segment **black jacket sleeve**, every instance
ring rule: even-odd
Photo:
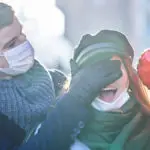
[[[119,61],[111,61],[107,60],[107,61],[102,62],[92,66],[81,69],[73,76],[72,82],[69,90],[67,94],[64,95],[53,110],[48,114],[47,118],[43,123],[40,128],[38,133],[34,136],[32,136],[26,144],[22,145],[19,150],[68,150],[71,145],[73,141],[80,132],[80,130],[87,122],[92,117],[89,110],[87,109],[92,105],[90,105],[94,98],[99,94],[100,90],[117,79],[121,76],[120,63]]]
[[[21,127],[20,129],[19,125],[15,124],[15,122],[7,117],[7,116],[1,113],[0,114],[0,149],[3,150],[13,149],[22,143],[22,142],[25,137],[25,132]]]
[[[80,133],[80,129],[82,129],[86,123],[91,117],[91,115],[88,110],[88,107],[83,103],[79,101],[74,100],[70,100],[70,96],[66,95],[64,95],[62,99],[60,99],[59,103],[58,103],[56,108],[48,114],[47,119],[42,123],[38,133],[30,138],[27,143],[23,144],[19,149],[20,150],[67,150],[71,145],[74,140],[75,137]],[[65,99],[64,101],[62,100]]]

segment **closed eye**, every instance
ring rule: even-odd
[[[8,46],[8,49],[13,48],[15,45],[16,41],[11,42]]]
[[[17,38],[16,37],[14,38],[6,44],[5,43],[4,49],[10,49],[14,47],[15,47],[16,42]]]

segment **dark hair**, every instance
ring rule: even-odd
[[[62,90],[67,79],[67,77],[62,71],[55,69],[50,69],[49,72],[52,78],[54,84],[55,94],[57,96],[59,96],[60,91]]]
[[[0,29],[9,25],[13,23],[13,17],[14,13],[11,6],[8,5],[4,3],[0,2]]]

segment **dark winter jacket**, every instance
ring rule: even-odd
[[[42,121],[46,119],[47,114],[51,105],[55,100],[55,96],[53,84],[52,80],[49,74],[45,68],[36,61],[35,61],[34,65],[29,71],[24,74],[11,78],[13,79],[7,80],[0,80],[0,115],[2,114],[2,117],[0,116],[0,150],[11,150],[18,146],[27,140],[30,135],[33,131]]]
[[[80,131],[91,117],[91,115],[88,110],[88,107],[83,103],[78,101],[74,101],[69,99],[66,99],[65,94],[59,101],[57,105],[56,109],[49,113],[46,120],[42,123],[40,128],[38,130],[35,135],[34,135],[29,139],[27,143],[23,144],[18,150],[67,150],[74,141],[75,138],[79,135]],[[65,99],[65,102],[62,100]]]

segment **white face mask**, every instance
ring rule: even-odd
[[[25,42],[5,52],[2,52],[0,55],[0,56],[4,56],[6,59],[9,65],[9,67],[7,68],[0,68],[0,72],[4,73],[8,75],[13,75],[11,76],[22,74],[26,72],[33,66],[34,62],[34,50],[30,43],[27,41],[25,41]]]
[[[121,93],[119,97],[117,98],[111,103],[106,102],[97,97],[92,103],[92,106],[96,109],[100,111],[110,111],[114,110],[119,109],[129,100],[129,95],[127,91],[127,88],[125,91]]]

